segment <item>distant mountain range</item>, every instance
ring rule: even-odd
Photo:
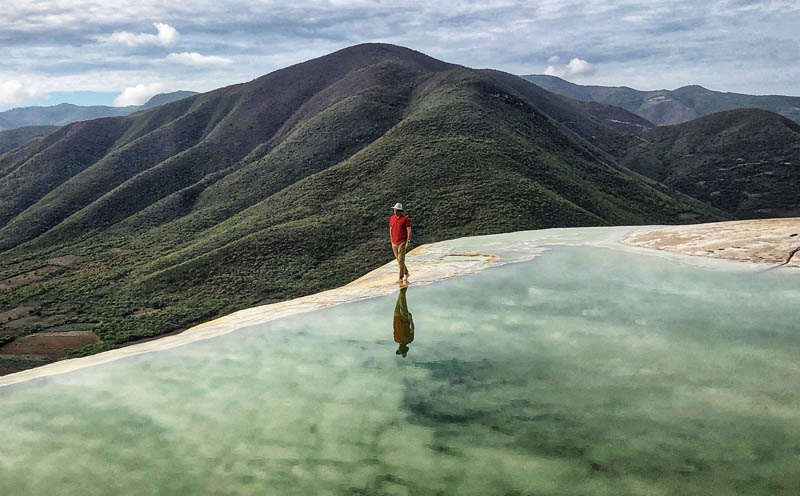
[[[74,122],[105,117],[129,115],[134,112],[182,99],[198,93],[190,91],[178,91],[174,92],[155,95],[142,105],[121,107],[99,106],[82,106],[65,103],[52,106],[44,106],[22,107],[0,112],[0,131],[18,128],[26,126],[61,126]]]
[[[385,232],[391,205],[403,201],[412,219],[415,244],[462,236],[561,226],[691,223],[795,211],[800,203],[800,184],[792,168],[765,162],[760,173],[788,179],[782,190],[749,192],[750,183],[735,182],[737,167],[773,155],[793,165],[798,137],[794,124],[770,112],[743,112],[662,129],[622,108],[560,96],[511,74],[449,64],[403,47],[365,43],[271,73],[252,81],[193,96],[130,115],[72,123],[0,157],[0,309],[30,308],[31,316],[0,325],[0,341],[41,329],[91,328],[103,341],[75,353],[92,353],[186,327],[233,310],[321,291],[347,282],[392,258]],[[728,193],[711,184],[702,191],[689,187],[692,178],[704,177],[705,166],[722,184],[759,195],[759,205],[714,199]],[[780,135],[756,137],[751,145],[727,150],[726,142],[749,139],[756,128],[767,123]]]
[[[552,92],[577,100],[598,102],[623,108],[638,115],[659,126],[676,124],[689,121],[712,113],[743,108],[757,108],[777,113],[796,122],[800,122],[800,97],[771,95],[762,96],[713,91],[696,85],[682,87],[675,90],[641,91],[626,87],[585,86],[572,83],[557,77],[546,75],[527,75],[522,77]]]

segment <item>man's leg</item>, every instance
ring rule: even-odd
[[[394,255],[398,262],[400,272],[399,274],[399,278],[397,282],[402,282],[403,277],[404,273],[404,261],[401,261],[400,248],[401,245],[392,244],[392,248]],[[403,258],[404,260],[404,253]]]
[[[400,243],[398,246],[398,259],[400,271],[400,276],[401,280],[404,276],[407,278],[409,273],[407,267],[405,263],[406,247],[406,243]]]

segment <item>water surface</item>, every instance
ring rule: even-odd
[[[488,269],[478,274],[407,289],[400,314],[414,320],[414,340],[397,343],[398,294],[326,309],[244,329],[225,336],[0,389],[0,494],[29,495],[119,494],[415,494],[579,494],[583,495],[658,494],[797,494],[800,487],[800,280],[796,274],[693,267],[671,260],[607,249],[571,246],[554,248],[531,261]],[[405,343],[405,357],[395,353]]]

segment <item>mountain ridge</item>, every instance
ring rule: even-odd
[[[682,123],[706,115],[722,111],[740,108],[759,108],[777,113],[800,123],[800,97],[777,95],[752,95],[729,92],[722,92],[710,90],[699,85],[688,85],[672,90],[638,90],[625,86],[614,87],[591,85],[579,85],[554,76],[544,75],[527,75],[521,77],[551,91],[574,99],[597,102],[621,107],[642,117],[657,125],[669,125]]]
[[[62,126],[74,122],[99,118],[128,115],[132,113],[168,103],[198,94],[197,92],[180,90],[174,92],[157,94],[141,105],[134,105],[122,107],[116,107],[100,105],[84,106],[67,103],[62,103],[51,106],[41,106],[19,107],[0,112],[0,131],[10,130],[22,127],[37,126]]]

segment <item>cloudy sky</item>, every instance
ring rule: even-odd
[[[528,2],[489,0],[479,2],[414,0],[403,2],[346,0],[277,1],[267,0],[197,0],[178,2],[160,0],[3,0],[0,30],[0,110],[20,106],[68,103],[121,105],[142,103],[155,93],[183,89],[203,91],[252,79],[268,72],[362,42],[386,42],[406,46],[450,62],[478,68],[494,68],[517,74],[548,73],[582,84],[625,85],[640,89],[674,88],[695,83],[717,90],[761,94],[800,94],[800,0],[544,0]]]

